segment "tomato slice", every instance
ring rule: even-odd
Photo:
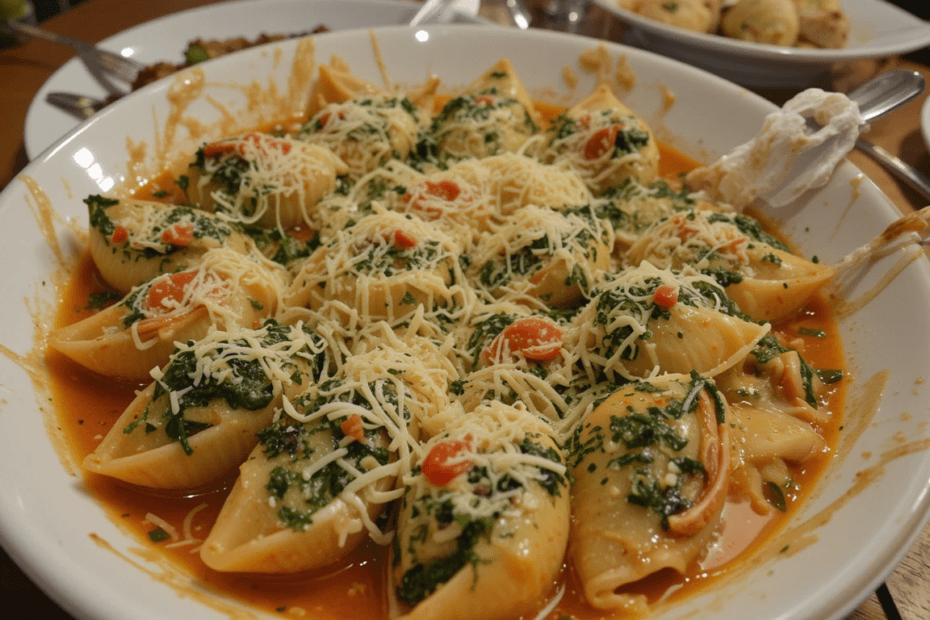
[[[661,285],[654,291],[653,300],[656,305],[666,308],[671,308],[678,302],[678,290],[676,287],[669,285]]]
[[[472,469],[474,463],[468,459],[457,459],[458,455],[464,451],[469,450],[469,443],[459,440],[447,440],[438,443],[432,447],[422,462],[421,469],[428,481],[435,486],[445,486],[460,475]]]
[[[270,150],[279,150],[285,155],[289,154],[292,145],[283,141],[277,140],[271,136],[255,133],[249,133],[244,135],[237,140],[224,140],[208,144],[203,147],[203,152],[206,157],[210,157],[219,156],[235,152],[243,158],[246,154],[246,144],[250,143],[254,145],[264,152]]]
[[[485,362],[489,365],[503,361],[515,359],[515,354],[520,353],[525,359],[541,362],[551,361],[559,357],[564,338],[561,330],[555,323],[541,318],[531,317],[516,320],[499,334],[483,352]]]
[[[422,189],[404,194],[403,199],[414,209],[421,212],[430,219],[434,219],[443,215],[443,209],[423,198],[434,197],[447,202],[455,201],[461,195],[461,187],[452,180],[442,180],[440,181],[427,181],[422,184]]]
[[[363,442],[365,439],[364,430],[361,417],[359,414],[353,414],[340,423],[340,428],[345,436],[350,437],[356,441]]]
[[[110,243],[121,243],[125,242],[129,240],[129,232],[123,225],[117,224],[114,229],[110,239]]]
[[[586,159],[597,159],[610,152],[614,149],[617,135],[623,126],[620,124],[614,124],[597,131],[590,137],[585,146],[584,155]]]
[[[187,247],[192,243],[194,236],[194,229],[192,224],[176,224],[162,231],[161,239],[164,243],[181,247]]]
[[[170,306],[164,302],[168,301],[179,303],[183,300],[186,289],[197,274],[197,270],[191,270],[169,275],[161,279],[152,286],[148,293],[146,301],[147,305],[150,310],[169,310]]]

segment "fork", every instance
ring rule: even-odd
[[[16,33],[31,37],[38,38],[68,46],[75,50],[83,57],[96,65],[108,74],[127,83],[133,83],[144,65],[123,56],[103,50],[86,42],[38,28],[13,20],[5,22],[5,27]]]

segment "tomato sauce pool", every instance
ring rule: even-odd
[[[369,541],[353,552],[346,561],[321,571],[280,576],[221,573],[205,567],[197,552],[197,543],[184,543],[185,532],[196,541],[205,539],[234,481],[232,477],[209,487],[180,493],[155,492],[86,472],[83,479],[90,493],[97,498],[109,517],[151,551],[188,574],[205,589],[264,611],[323,620],[350,618],[374,619],[387,617],[385,589],[387,550]],[[59,420],[77,463],[93,451],[142,386],[96,376],[52,350],[48,354],[53,398]],[[746,503],[728,502],[723,527],[713,552],[685,576],[667,570],[636,584],[636,591],[647,593],[651,602],[687,596],[707,586],[738,564],[738,556],[764,544],[779,525],[803,500],[803,496],[788,496],[788,512],[763,517],[754,513]],[[804,357],[815,368],[843,369],[844,365],[841,345],[832,309],[819,295],[789,321],[773,326],[773,331],[805,340]],[[106,289],[87,251],[79,263],[60,302],[55,327],[66,326],[94,313],[91,300]],[[594,609],[586,603],[570,566],[566,565],[560,578],[566,594],[548,618],[609,619],[610,613]],[[660,175],[670,180],[695,167],[698,163],[661,143]],[[826,467],[829,453],[807,461],[804,468],[791,471],[800,489],[809,490]],[[826,407],[835,413],[844,411],[843,381],[830,386]],[[829,445],[835,447],[841,415],[834,415],[830,427],[819,429]],[[167,177],[136,194],[139,199],[151,199],[154,192],[174,185]],[[164,538],[163,521],[180,534],[181,545]],[[548,105],[543,114],[554,118],[562,110]],[[171,203],[171,196],[160,198]]]

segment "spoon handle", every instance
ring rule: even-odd
[[[870,156],[913,189],[922,195],[926,200],[930,201],[930,180],[919,171],[879,146],[858,138],[855,146]]]

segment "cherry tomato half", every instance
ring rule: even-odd
[[[430,483],[436,486],[445,486],[460,475],[472,469],[474,463],[467,459],[455,459],[460,453],[469,449],[469,443],[459,440],[445,440],[432,447],[422,462],[421,468],[424,475]]]
[[[522,354],[525,359],[541,362],[554,360],[558,357],[563,343],[563,334],[560,328],[552,322],[544,319],[532,317],[517,320],[503,330],[483,352],[486,363],[491,364],[502,361],[502,357],[508,353],[511,360],[516,353]]]

